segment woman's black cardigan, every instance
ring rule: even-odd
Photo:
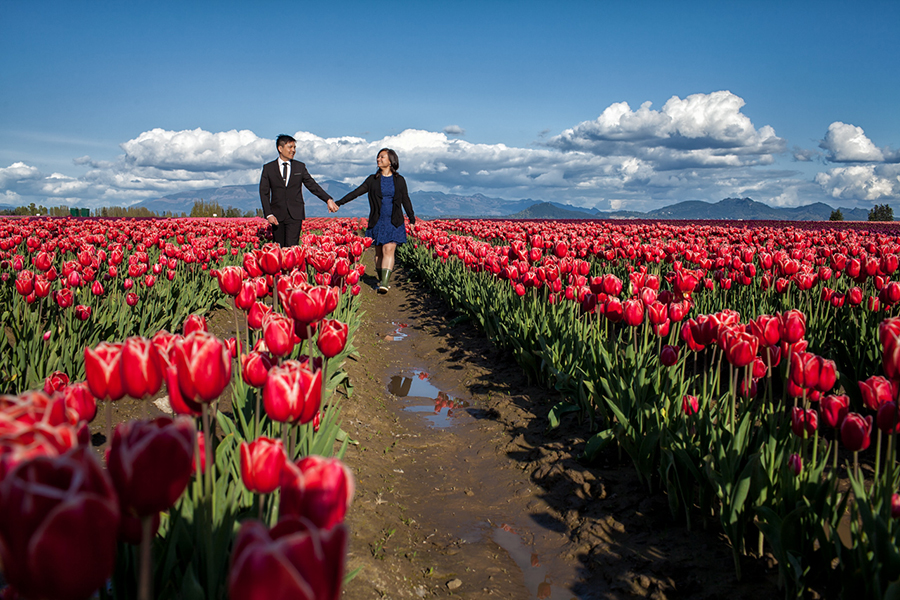
[[[368,198],[370,206],[370,213],[367,226],[372,229],[378,221],[382,203],[381,180],[381,171],[369,176],[360,186],[337,201],[337,205],[343,205],[358,197],[364,193],[368,193]],[[402,226],[404,222],[401,206],[405,209],[411,224],[415,224],[415,217],[409,195],[406,180],[397,172],[393,173],[395,190],[393,198],[393,208],[391,218],[392,224],[396,227]]]

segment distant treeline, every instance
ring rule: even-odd
[[[83,209],[61,206],[47,208],[33,203],[27,206],[21,206],[10,209],[0,209],[0,216],[45,216],[60,217],[67,216],[128,218],[133,217],[149,217],[166,218],[189,217],[215,217],[236,218],[263,217],[261,209],[254,211],[245,211],[229,206],[223,209],[219,203],[214,201],[206,201],[202,199],[193,203],[190,213],[182,212],[167,211],[160,213],[150,210],[145,207],[131,207],[113,206],[90,209]]]

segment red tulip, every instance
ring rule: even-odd
[[[806,327],[806,317],[801,311],[794,309],[781,314],[780,319],[781,337],[782,341],[793,344],[799,341],[805,335]]]
[[[85,382],[80,382],[66,386],[60,393],[63,395],[66,408],[74,414],[78,421],[91,422],[96,415],[96,400]]]
[[[329,529],[342,522],[352,499],[354,491],[354,480],[346,466],[338,459],[308,456],[295,463],[286,462],[281,477],[281,498],[279,506],[279,517],[283,518],[287,516],[307,518],[320,528]]]
[[[752,363],[756,357],[758,346],[758,339],[751,334],[740,331],[729,331],[721,337],[720,341],[724,343],[724,350],[726,358],[730,363],[736,367],[743,367]]]
[[[244,272],[241,267],[233,266],[226,266],[213,272],[217,278],[221,292],[231,296],[236,296],[241,292]]]
[[[900,432],[900,412],[896,403],[892,401],[884,404],[879,408],[876,417],[876,426],[882,431],[886,433],[895,433]]]
[[[813,435],[817,429],[818,421],[818,413],[811,409],[805,409],[798,407],[792,408],[792,430],[795,435],[801,438]]]
[[[202,315],[190,314],[185,320],[183,326],[183,336],[187,336],[194,331],[208,332],[208,325],[206,319]]]
[[[269,371],[276,362],[269,353],[253,351],[248,354],[244,354],[241,358],[242,376],[243,380],[249,385],[253,387],[260,388],[264,386]]]
[[[836,374],[834,362],[808,352],[799,352],[794,354],[790,367],[792,381],[798,386],[823,392],[831,391],[836,381]]]
[[[198,416],[202,415],[202,405],[197,403],[192,399],[185,398],[182,393],[178,381],[178,373],[177,369],[174,365],[170,365],[166,368],[165,375],[165,379],[167,388],[169,395],[169,403],[174,413],[178,415]]]
[[[295,360],[288,360],[279,366],[275,366],[270,370],[263,389],[263,401],[266,412],[270,418],[278,422],[307,423],[312,420],[321,403],[322,372],[318,370],[314,373]]]
[[[793,453],[789,458],[788,462],[788,466],[790,470],[795,476],[799,476],[802,472],[803,468],[802,459],[797,453]]]
[[[67,374],[61,371],[57,370],[45,379],[44,387],[43,388],[45,393],[49,395],[56,391],[62,391],[69,383],[69,378]]]
[[[239,292],[235,298],[235,303],[240,310],[249,311],[256,301],[256,294],[255,285],[249,281],[243,281]]]
[[[347,538],[347,531],[343,524],[326,531],[319,530],[306,520],[290,520],[281,522],[270,532],[258,521],[248,520],[242,524],[232,552],[229,574],[229,597],[238,600],[286,599],[307,600],[339,600],[342,585]]]
[[[270,312],[263,318],[263,333],[266,345],[270,352],[277,357],[282,357],[290,354],[295,345],[294,335],[294,322],[287,316],[280,313]]]
[[[324,319],[319,323],[319,335],[317,341],[317,346],[325,357],[331,358],[342,352],[346,344],[349,328],[348,324],[336,320]]]
[[[161,387],[167,361],[160,357],[158,349],[150,339],[141,337],[131,337],[126,340],[122,347],[120,365],[123,383],[126,393],[130,396],[137,399],[145,398],[156,394]]]
[[[665,366],[670,367],[678,362],[679,348],[676,346],[670,345],[666,345],[662,347],[660,354],[660,362]]]
[[[260,301],[255,301],[249,311],[247,319],[248,327],[255,330],[259,330],[262,329],[264,317],[272,311],[271,307]]]
[[[865,405],[872,410],[876,411],[885,403],[897,399],[898,385],[897,381],[892,381],[880,376],[872,376],[865,380],[857,382]]]
[[[781,341],[781,331],[780,320],[777,316],[761,315],[755,320],[750,322],[752,332],[760,339],[760,346],[777,346]]]
[[[266,494],[271,493],[280,486],[282,471],[287,460],[281,440],[275,440],[265,437],[261,437],[250,443],[242,442],[240,446],[241,456],[241,473],[244,484],[248,490],[255,493]]]
[[[271,275],[275,275],[280,273],[282,269],[282,254],[281,247],[275,243],[266,243],[257,255],[257,259],[259,266],[263,273]]]
[[[134,516],[149,516],[172,507],[190,483],[194,459],[194,443],[196,432],[191,419],[183,417],[173,420],[167,417],[161,417],[151,421],[132,421],[119,424],[114,432],[108,459],[108,468],[119,497],[120,505]]]
[[[229,383],[231,376],[232,362],[225,344],[214,336],[202,331],[196,331],[176,341],[172,350],[172,362],[177,371],[179,388],[185,398],[195,401],[209,402],[217,398]]]
[[[93,348],[86,347],[84,351],[85,369],[87,382],[91,392],[96,398],[115,401],[121,399],[125,394],[125,390],[121,370],[121,361],[122,343],[116,343],[102,342]]]
[[[623,305],[623,319],[626,324],[633,327],[639,326],[643,323],[644,313],[644,305],[640,299],[636,298],[632,298],[625,301]]]
[[[823,397],[820,401],[819,409],[825,423],[830,427],[835,428],[839,428],[849,411],[849,397],[845,395],[831,395]]]
[[[79,447],[59,457],[39,457],[20,465],[3,479],[0,489],[0,557],[6,582],[24,597],[81,600],[89,597],[109,579],[115,565],[116,541],[120,515],[115,493],[109,477],[100,465],[89,447]]]
[[[849,450],[854,452],[864,450],[869,447],[873,421],[871,416],[864,418],[857,413],[851,412],[845,418],[840,429],[841,439],[845,447]]]
[[[90,306],[78,304],[74,310],[76,318],[82,321],[86,321],[90,318],[92,314],[92,310]]]
[[[684,395],[682,401],[682,408],[685,415],[691,416],[697,414],[699,411],[699,401],[697,397],[692,395]]]

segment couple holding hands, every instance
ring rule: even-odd
[[[279,135],[275,142],[279,155],[277,159],[264,165],[259,187],[264,216],[272,226],[274,240],[282,246],[298,245],[305,213],[302,191],[302,185],[328,205],[329,212],[337,212],[340,207],[367,192],[371,211],[365,236],[372,239],[376,249],[376,271],[379,293],[387,293],[390,274],[394,264],[394,254],[397,245],[407,241],[403,210],[407,213],[411,225],[416,223],[405,179],[398,172],[399,160],[395,150],[385,148],[379,151],[376,158],[377,170],[357,188],[336,202],[311,176],[303,162],[293,160],[296,150],[296,139],[287,135]]]

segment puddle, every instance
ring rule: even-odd
[[[453,397],[442,391],[430,383],[428,372],[413,370],[413,377],[399,376],[392,377],[388,386],[388,392],[399,398],[419,398],[432,400],[427,404],[412,404],[403,408],[404,411],[422,414],[427,421],[435,428],[446,428],[454,424],[455,409],[468,407],[470,403]]]
[[[549,571],[548,566],[541,564],[540,556],[533,547],[529,547],[519,534],[509,525],[505,524],[492,530],[492,540],[504,549],[521,569],[525,586],[534,598],[541,600],[547,599],[554,600],[568,600],[574,597],[570,591],[553,584],[553,578]]]
[[[391,322],[391,326],[395,328],[392,333],[388,334],[384,337],[385,341],[392,341],[396,342],[405,340],[409,335],[402,330],[407,329],[408,325],[404,323]]]

